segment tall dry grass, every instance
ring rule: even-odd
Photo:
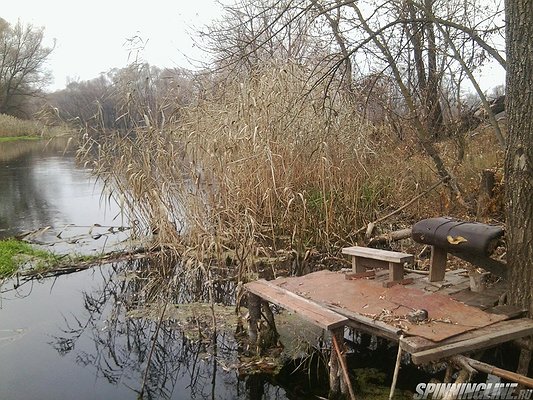
[[[0,114],[0,137],[32,136],[37,136],[40,132],[40,128],[38,123],[34,121],[30,121],[22,120],[13,116],[4,114]]]
[[[379,209],[388,196],[393,177],[380,175],[372,165],[378,157],[371,139],[375,129],[361,121],[351,107],[347,107],[342,99],[323,99],[324,88],[311,88],[305,79],[305,72],[294,66],[279,68],[268,68],[245,81],[225,83],[223,90],[212,90],[193,107],[182,110],[180,120],[164,127],[141,128],[133,135],[123,138],[108,138],[98,144],[97,173],[120,194],[123,202],[128,205],[142,230],[157,230],[159,240],[166,244],[184,243],[201,254],[219,255],[231,250],[240,262],[248,263],[260,247],[274,251],[289,248],[301,252],[313,247],[328,251],[342,243],[354,241],[356,229]]]
[[[413,142],[396,140],[384,126],[376,128],[361,120],[349,101],[340,97],[324,97],[325,87],[314,87],[306,80],[307,72],[292,64],[279,67],[268,67],[245,80],[227,81],[204,92],[197,105],[181,110],[179,120],[157,125],[145,114],[145,126],[128,135],[101,135],[97,142],[88,142],[83,154],[95,153],[94,169],[130,212],[138,230],[144,233],[154,232],[159,243],[174,248],[192,262],[206,263],[214,260],[238,266],[241,273],[261,256],[274,257],[281,250],[289,250],[302,260],[310,249],[336,253],[341,246],[356,242],[358,229],[376,218],[379,212],[399,206],[438,179],[430,162]],[[447,193],[443,190],[432,193],[422,206],[415,204],[409,215],[444,213],[449,205],[441,197]]]
[[[52,126],[47,126],[36,120],[23,120],[7,114],[0,114],[0,137],[10,137],[33,136],[49,137],[66,135],[75,133],[67,125]]]

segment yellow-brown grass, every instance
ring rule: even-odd
[[[67,134],[73,134],[72,130],[65,125],[59,126],[46,126],[40,122],[35,120],[23,120],[10,115],[0,114],[0,137],[10,137],[33,136],[42,136],[46,137],[59,136]]]
[[[340,247],[358,241],[357,230],[380,215],[398,207],[439,179],[431,163],[414,141],[396,139],[385,125],[377,128],[361,120],[351,104],[342,98],[324,98],[324,87],[311,88],[305,77],[307,73],[294,65],[267,69],[243,81],[226,82],[222,89],[208,91],[196,106],[181,111],[180,120],[164,126],[140,129],[126,138],[101,137],[91,148],[97,151],[96,171],[115,192],[130,211],[140,230],[157,232],[160,244],[169,245],[201,262],[213,259],[223,260],[228,254],[242,268],[251,264],[258,255],[275,255],[277,250],[288,249],[303,257],[308,249],[337,253]],[[408,220],[457,211],[446,190],[441,188],[413,205],[404,215]],[[458,173],[465,172],[459,181],[462,185],[475,179],[480,170],[494,164],[495,160],[487,158],[481,162],[479,154],[455,166],[453,146],[447,143],[441,146],[449,167]]]

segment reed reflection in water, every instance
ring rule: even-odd
[[[9,283],[2,287],[2,306],[0,316],[4,327],[12,332],[24,326],[25,332],[0,343],[0,398],[52,399],[57,398],[93,399],[98,398],[129,399],[137,398],[144,382],[143,399],[243,399],[254,398],[283,399],[287,398],[283,389],[253,378],[240,379],[236,370],[237,345],[232,331],[217,329],[216,348],[210,338],[211,332],[199,322],[171,318],[162,322],[158,330],[158,317],[142,317],[139,311],[150,309],[159,316],[163,297],[155,288],[154,270],[158,267],[150,261],[138,260],[133,262],[102,266],[95,269],[37,283],[27,283],[16,291],[11,290]],[[205,288],[205,276],[176,273],[175,267],[169,266],[163,273],[162,280],[174,273],[168,307],[173,307],[184,300],[196,302],[206,301],[208,294]],[[219,279],[215,291],[221,303],[230,304],[233,285],[228,279]],[[189,321],[200,329],[191,331],[183,326]],[[150,357],[150,367],[146,369]]]

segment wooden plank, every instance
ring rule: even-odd
[[[485,327],[473,330],[454,336],[439,342],[432,341],[422,337],[416,336],[407,336],[402,339],[402,345],[407,352],[411,353],[415,353],[441,346],[459,342],[479,337],[493,334],[495,332],[499,332],[515,325],[517,320],[504,320]]]
[[[367,258],[389,262],[398,263],[411,262],[414,260],[414,256],[410,254],[383,250],[358,246],[352,246],[354,247],[343,248],[341,253],[348,255]]]
[[[498,305],[493,307],[486,310],[485,311],[490,313],[497,314],[502,314],[507,316],[510,318],[519,318],[524,316],[527,314],[527,310],[516,306],[510,305]]]
[[[429,279],[430,282],[440,281],[444,280],[446,267],[447,257],[447,252],[443,249],[435,246],[431,246],[430,270]]]
[[[507,291],[508,287],[504,285],[497,284],[490,288],[489,288],[482,292],[472,292],[469,288],[455,293],[451,295],[452,298],[466,304],[483,310],[489,308],[494,307],[498,302],[503,293]]]
[[[259,280],[245,284],[246,289],[256,295],[268,301],[295,313],[307,320],[324,329],[329,330],[339,327],[345,326],[349,319],[314,302],[264,280]]]
[[[325,304],[324,306],[336,313],[346,317],[349,319],[348,325],[356,329],[364,331],[382,337],[397,341],[402,333],[401,329],[385,323],[338,306],[331,304]]]
[[[533,334],[533,320],[525,318],[524,319],[514,320],[501,322],[498,330],[484,335],[457,342],[439,346],[426,350],[410,354],[414,364],[423,364],[452,356],[458,354],[495,346],[495,345],[510,341]],[[500,325],[506,322],[505,329]],[[479,329],[475,333],[479,334]]]

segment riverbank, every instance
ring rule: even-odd
[[[50,126],[36,120],[24,120],[5,114],[0,114],[0,142],[4,141],[27,140],[34,140],[38,139],[69,135],[73,135],[73,130],[65,124]]]
[[[7,136],[3,137],[0,137],[0,143],[11,142],[25,140],[31,141],[36,140],[42,140],[42,138],[37,136]]]

